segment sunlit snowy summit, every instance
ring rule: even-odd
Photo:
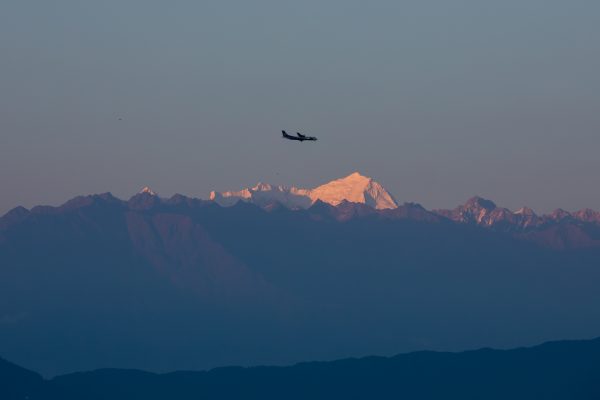
[[[345,201],[364,204],[377,209],[394,209],[398,207],[396,200],[382,185],[371,178],[364,176],[357,171],[350,175],[327,183],[312,189],[304,189],[295,187],[277,186],[263,183],[259,183],[251,188],[246,188],[239,191],[211,192],[210,199],[223,206],[231,206],[240,201],[250,202],[262,206],[277,202],[291,209],[308,208],[318,200],[335,206]]]

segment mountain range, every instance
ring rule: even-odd
[[[141,368],[153,371],[194,370],[230,365],[287,364],[305,360],[327,360],[372,354],[387,355],[422,349],[454,351],[486,346],[502,348],[533,344],[548,340],[593,337],[600,333],[600,292],[596,289],[600,276],[600,231],[596,212],[560,213],[537,217],[529,210],[510,212],[478,197],[451,211],[430,211],[415,203],[376,208],[384,189],[367,192],[382,185],[358,175],[313,191],[319,195],[311,205],[292,209],[278,201],[239,201],[226,208],[217,202],[177,195],[164,199],[147,187],[125,202],[108,193],[77,197],[58,207],[38,206],[28,210],[19,206],[0,218],[0,355],[48,375],[106,367]]]
[[[395,399],[399,398],[424,399],[456,398],[465,399],[552,399],[588,400],[600,398],[600,339],[584,341],[568,341],[548,343],[530,348],[521,348],[505,351],[486,349],[459,353],[417,352],[389,357],[369,357],[357,359],[345,359],[332,362],[309,362],[287,367],[221,368],[203,372],[182,371],[158,374],[135,370],[105,369],[68,374],[45,380],[40,375],[0,359],[0,397],[5,400],[58,400],[85,399],[89,400],[172,399],[204,398],[217,399],[329,399],[333,398],[356,399]]]
[[[211,192],[209,199],[224,207],[230,207],[241,201],[254,204],[267,210],[274,207],[282,206],[292,210],[307,209],[319,202],[325,203],[335,207],[353,202],[354,206],[345,206],[356,210],[358,204],[365,205],[360,214],[377,214],[383,217],[394,218],[400,215],[406,217],[410,214],[412,219],[438,220],[437,216],[459,223],[479,226],[505,232],[510,232],[516,237],[552,247],[563,248],[596,246],[600,245],[600,212],[589,209],[584,209],[571,213],[559,208],[547,215],[537,215],[531,208],[523,207],[515,211],[499,207],[492,201],[476,196],[468,199],[466,203],[453,209],[443,209],[428,211],[417,203],[406,203],[399,205],[395,198],[378,182],[357,172],[345,177],[337,179],[313,189],[305,189],[259,183],[251,188],[246,188],[239,191]],[[347,219],[349,215],[338,215],[339,219]],[[379,211],[392,210],[396,211],[375,213],[372,209]]]
[[[246,188],[239,191],[229,191],[220,193],[214,191],[210,193],[210,200],[214,201],[223,206],[230,206],[241,200],[262,206],[267,206],[276,202],[291,209],[305,209],[320,201],[335,206],[343,202],[348,202],[364,204],[378,210],[383,209],[394,209],[398,207],[396,201],[390,193],[379,183],[370,178],[356,172],[346,177],[332,181],[312,189],[303,189],[294,187],[278,186],[263,183],[259,183],[251,188]]]

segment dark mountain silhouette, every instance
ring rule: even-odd
[[[18,366],[0,358],[0,398],[5,400],[20,399],[29,399],[45,398],[49,395],[54,394],[48,383],[44,381],[41,375]]]
[[[150,400],[203,398],[216,399],[366,399],[511,399],[596,399],[600,397],[600,339],[585,341],[568,341],[547,343],[536,347],[507,350],[484,349],[459,353],[419,352],[399,355],[391,358],[371,357],[324,362],[303,363],[288,367],[219,368],[204,372],[180,372],[156,374],[135,370],[106,369],[68,374],[44,381],[39,375],[0,360],[0,394],[4,400],[20,399],[61,400],[79,399],[96,400],[120,400],[141,399]]]
[[[78,197],[59,207],[16,208],[0,219],[0,355],[48,375],[109,366],[152,370],[203,369],[226,365],[288,364],[307,359],[322,360],[425,349],[456,350],[486,346],[507,347],[537,343],[554,338],[595,337],[600,331],[600,292],[596,289],[600,276],[600,248],[596,246],[598,226],[574,216],[561,216],[532,228],[498,229],[474,223],[460,223],[413,203],[393,209],[376,210],[364,204],[343,202],[335,206],[318,201],[306,210],[293,211],[271,202],[265,209],[242,201],[227,209],[211,202],[178,195],[164,200],[147,190],[124,202],[108,194]],[[494,210],[491,204],[477,202],[471,206]]]

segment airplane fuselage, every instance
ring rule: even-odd
[[[297,134],[298,136],[289,135],[284,131],[282,131],[282,137],[289,140],[300,141],[300,142],[307,141],[317,141],[317,138],[315,137],[306,136],[299,133]]]

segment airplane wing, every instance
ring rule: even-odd
[[[291,140],[298,140],[300,139],[296,137],[288,134],[287,133],[286,131],[282,130],[282,134],[283,138],[285,138]]]
[[[307,137],[306,136],[298,132],[297,131],[297,135],[298,137],[303,139]]]

